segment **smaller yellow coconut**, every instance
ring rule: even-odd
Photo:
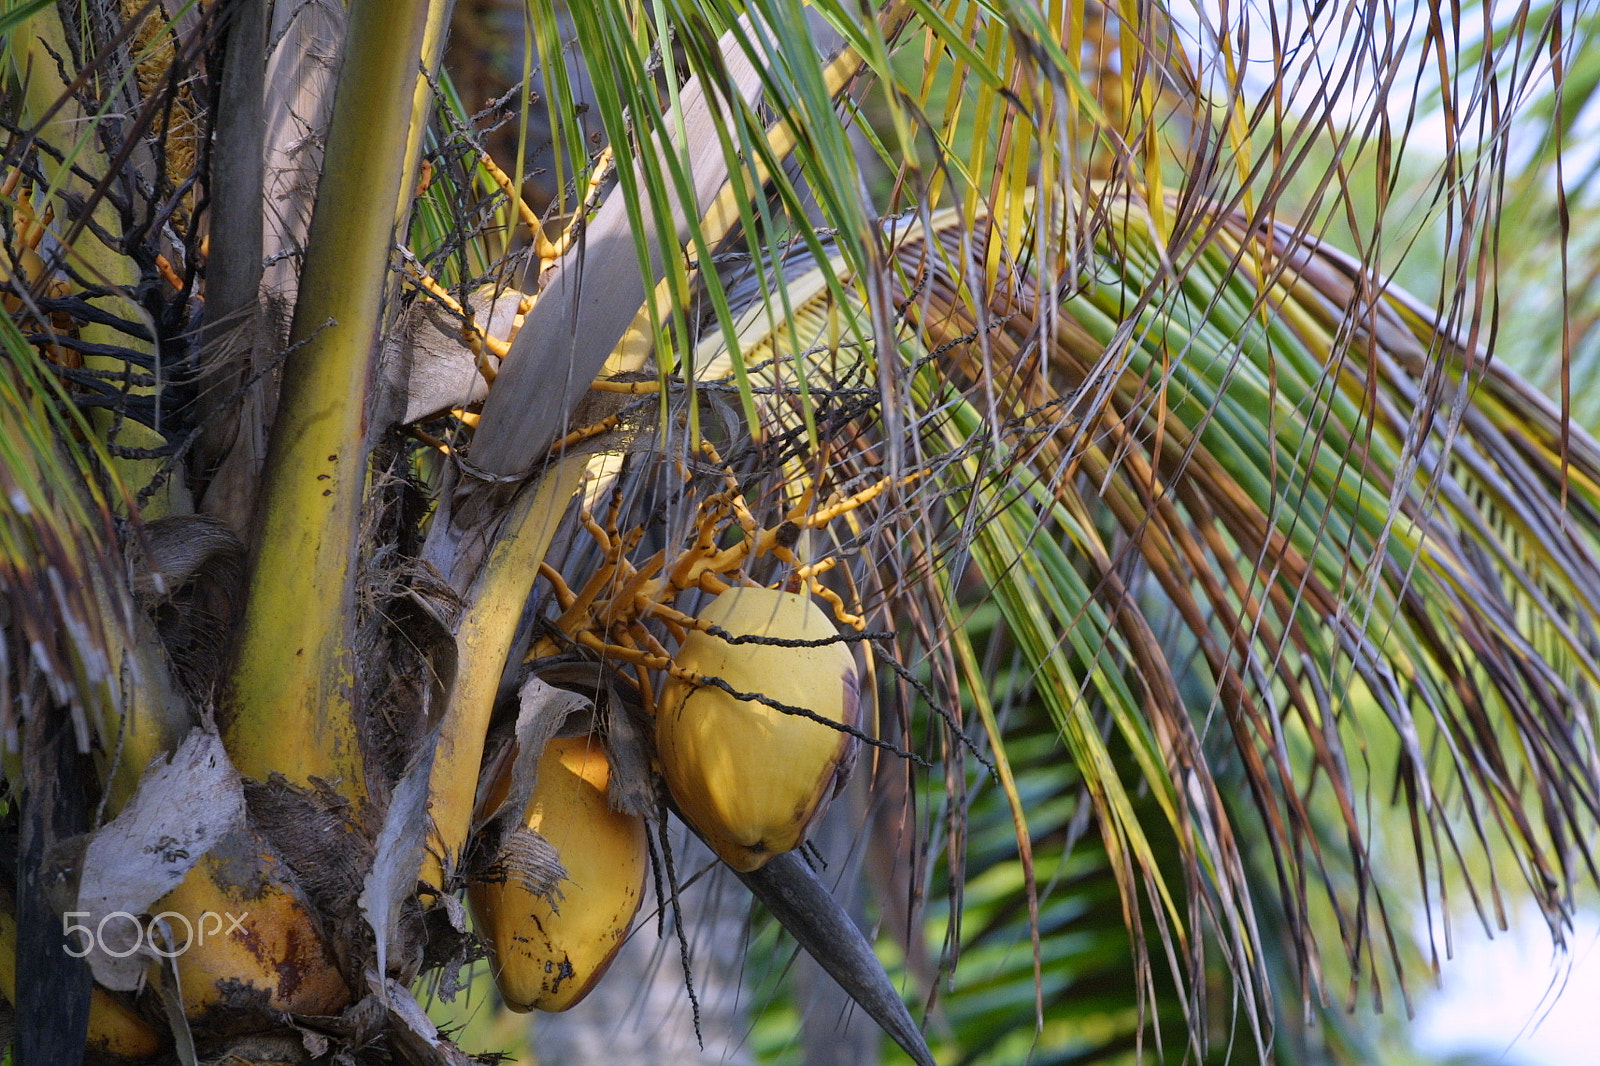
[[[563,1011],[578,1003],[602,976],[623,941],[641,902],[648,859],[646,829],[641,819],[610,810],[607,799],[611,768],[599,740],[589,736],[551,739],[543,754],[522,824],[542,835],[557,851],[568,878],[557,886],[561,895],[555,906],[512,876],[502,883],[475,884],[468,890],[475,926],[492,947],[497,985],[506,1004],[516,1011]],[[509,790],[512,760],[508,761],[486,801],[486,810],[500,806]]]
[[[154,1058],[162,1049],[162,1039],[148,1022],[102,987],[94,986],[91,994],[86,1048],[91,1052],[136,1061]],[[17,939],[16,918],[0,908],[0,993],[10,1004],[15,1004],[17,997],[15,959]]]
[[[747,873],[800,843],[853,762],[855,740],[845,732],[753,700],[740,700],[717,688],[670,678],[663,691],[656,726],[657,752],[663,776],[679,809],[728,865]],[[721,679],[737,692],[761,696],[855,728],[858,718],[858,686],[854,657],[842,642],[799,648],[733,642],[696,630],[686,637],[673,661],[699,676]],[[810,642],[838,636],[835,625],[807,594],[741,586],[720,594],[698,616],[734,637],[753,635]]]

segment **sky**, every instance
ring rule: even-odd
[[[1412,1028],[1417,1049],[1436,1055],[1472,1051],[1509,1066],[1593,1066],[1600,1061],[1600,912],[1584,910],[1577,915],[1566,956],[1555,953],[1539,911],[1529,903],[1514,916],[1512,929],[1489,940],[1475,920],[1456,922],[1456,957],[1443,965],[1442,988],[1421,1006]]]

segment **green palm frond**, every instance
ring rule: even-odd
[[[7,739],[0,747],[13,757],[19,751],[19,709],[47,698],[42,692],[8,690],[13,679],[45,685],[50,699],[70,710],[73,733],[81,745],[93,737],[114,737],[119,701],[120,649],[131,631],[131,602],[122,594],[126,580],[115,515],[130,504],[111,470],[110,458],[68,396],[53,367],[26,340],[8,317],[0,325],[5,357],[0,360],[0,515],[0,578],[8,636],[0,650],[10,660],[1,671],[0,729]]]
[[[1193,242],[1156,256],[1150,215],[1126,197],[1102,208],[1119,222],[1097,242],[1095,272],[1057,302],[1044,298],[1029,265],[1001,259],[999,284],[969,304],[962,288],[983,273],[988,225],[965,228],[954,211],[889,231],[897,290],[907,438],[888,437],[889,419],[860,426],[842,466],[902,460],[903,496],[866,546],[880,566],[908,532],[956,565],[968,551],[1025,659],[1090,798],[1127,917],[1166,943],[1191,991],[1203,985],[1205,951],[1220,951],[1261,1018],[1269,1017],[1257,895],[1268,891],[1283,909],[1299,979],[1314,987],[1327,966],[1315,941],[1315,911],[1331,906],[1351,979],[1402,974],[1390,900],[1372,869],[1372,793],[1395,792],[1412,812],[1418,890],[1442,894],[1446,870],[1469,872],[1502,841],[1520,858],[1525,886],[1556,916],[1574,879],[1588,874],[1595,813],[1596,548],[1600,452],[1529,388],[1466,347],[1421,308],[1343,255],[1282,227],[1255,228],[1241,212],[1192,213]],[[863,350],[860,309],[839,311],[792,260],[790,294],[816,293],[798,316],[745,312],[744,356],[772,360],[772,380],[839,378]],[[1248,870],[1237,843],[1243,833],[1263,834],[1275,885]],[[1155,634],[1181,619],[1192,662],[1176,661]],[[1501,875],[1492,871],[1473,897],[1498,919]],[[1214,765],[1234,765],[1241,780],[1225,795],[1214,781]],[[1312,830],[1326,816],[1341,828],[1337,853]],[[1158,861],[1157,839],[1175,838],[1181,863]],[[1204,690],[1183,694],[1191,670]],[[1030,215],[1030,232],[1057,222]]]

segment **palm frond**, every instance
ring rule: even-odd
[[[1348,258],[1283,226],[1256,227],[1242,211],[1188,212],[1192,242],[1156,254],[1157,227],[1141,204],[1126,198],[1101,208],[1120,223],[1101,234],[1093,277],[1055,303],[1026,264],[1001,260],[1000,285],[981,290],[988,222],[969,230],[955,210],[888,231],[902,316],[900,375],[913,384],[904,420],[917,436],[899,445],[932,476],[904,486],[889,523],[863,544],[881,562],[910,531],[958,567],[968,551],[1022,652],[1088,793],[1130,922],[1149,922],[1191,992],[1203,987],[1205,951],[1220,951],[1262,1024],[1271,1016],[1258,917],[1267,886],[1246,867],[1238,839],[1263,833],[1300,981],[1315,989],[1325,973],[1312,912],[1331,905],[1351,981],[1404,976],[1388,894],[1372,875],[1372,793],[1392,791],[1412,813],[1418,890],[1440,900],[1447,870],[1460,867],[1486,920],[1499,920],[1501,873],[1476,884],[1470,873],[1503,842],[1520,858],[1522,879],[1558,927],[1570,885],[1593,872],[1596,642],[1600,452],[1525,385],[1453,336],[1429,313]],[[790,261],[791,293],[818,293],[804,316],[748,316],[745,355],[771,359],[770,382],[837,375],[863,351],[831,331],[862,314],[826,306],[827,294]],[[896,444],[869,418],[839,465],[880,463]],[[1156,636],[1169,616],[1183,620],[1191,661],[1177,660]],[[1155,838],[1176,839],[1182,875],[1156,858]],[[1342,829],[1336,853],[1313,829],[1327,815]],[[1241,784],[1223,793],[1212,767],[1236,766]],[[1143,788],[1155,806],[1136,809]]]
[[[0,642],[0,652],[7,660],[1,670],[0,751],[13,759],[20,750],[20,709],[52,702],[69,714],[76,742],[86,751],[92,740],[114,745],[120,704],[120,648],[130,640],[132,603],[123,593],[127,579],[116,524],[117,511],[129,503],[106,454],[54,371],[6,316],[0,330],[6,353],[0,366],[0,480],[6,504],[0,508],[0,586],[7,638]],[[37,683],[43,691],[10,691],[13,681],[31,688]],[[14,764],[6,774],[15,782]]]

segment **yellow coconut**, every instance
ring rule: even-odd
[[[607,797],[611,768],[598,738],[584,736],[551,739],[540,760],[536,784],[526,807],[523,825],[541,834],[557,851],[568,877],[559,883],[556,903],[531,891],[513,875],[501,883],[479,883],[468,891],[476,928],[492,947],[497,985],[506,1004],[515,1010],[563,1011],[579,1002],[600,979],[623,940],[641,902],[648,859],[646,829],[641,819],[610,810]],[[509,790],[511,763],[510,759],[486,802],[490,810],[500,804]]]
[[[855,739],[840,730],[755,700],[741,700],[718,688],[670,678],[663,691],[656,726],[657,751],[662,773],[678,807],[724,861],[745,873],[759,867],[772,856],[798,846],[853,761]],[[673,660],[695,675],[720,679],[735,691],[808,711],[829,721],[857,726],[858,698],[855,659],[842,641],[801,648],[734,642],[696,630],[687,636]],[[793,641],[820,641],[839,636],[835,625],[807,594],[740,586],[720,594],[698,616],[735,638],[754,635]]]

